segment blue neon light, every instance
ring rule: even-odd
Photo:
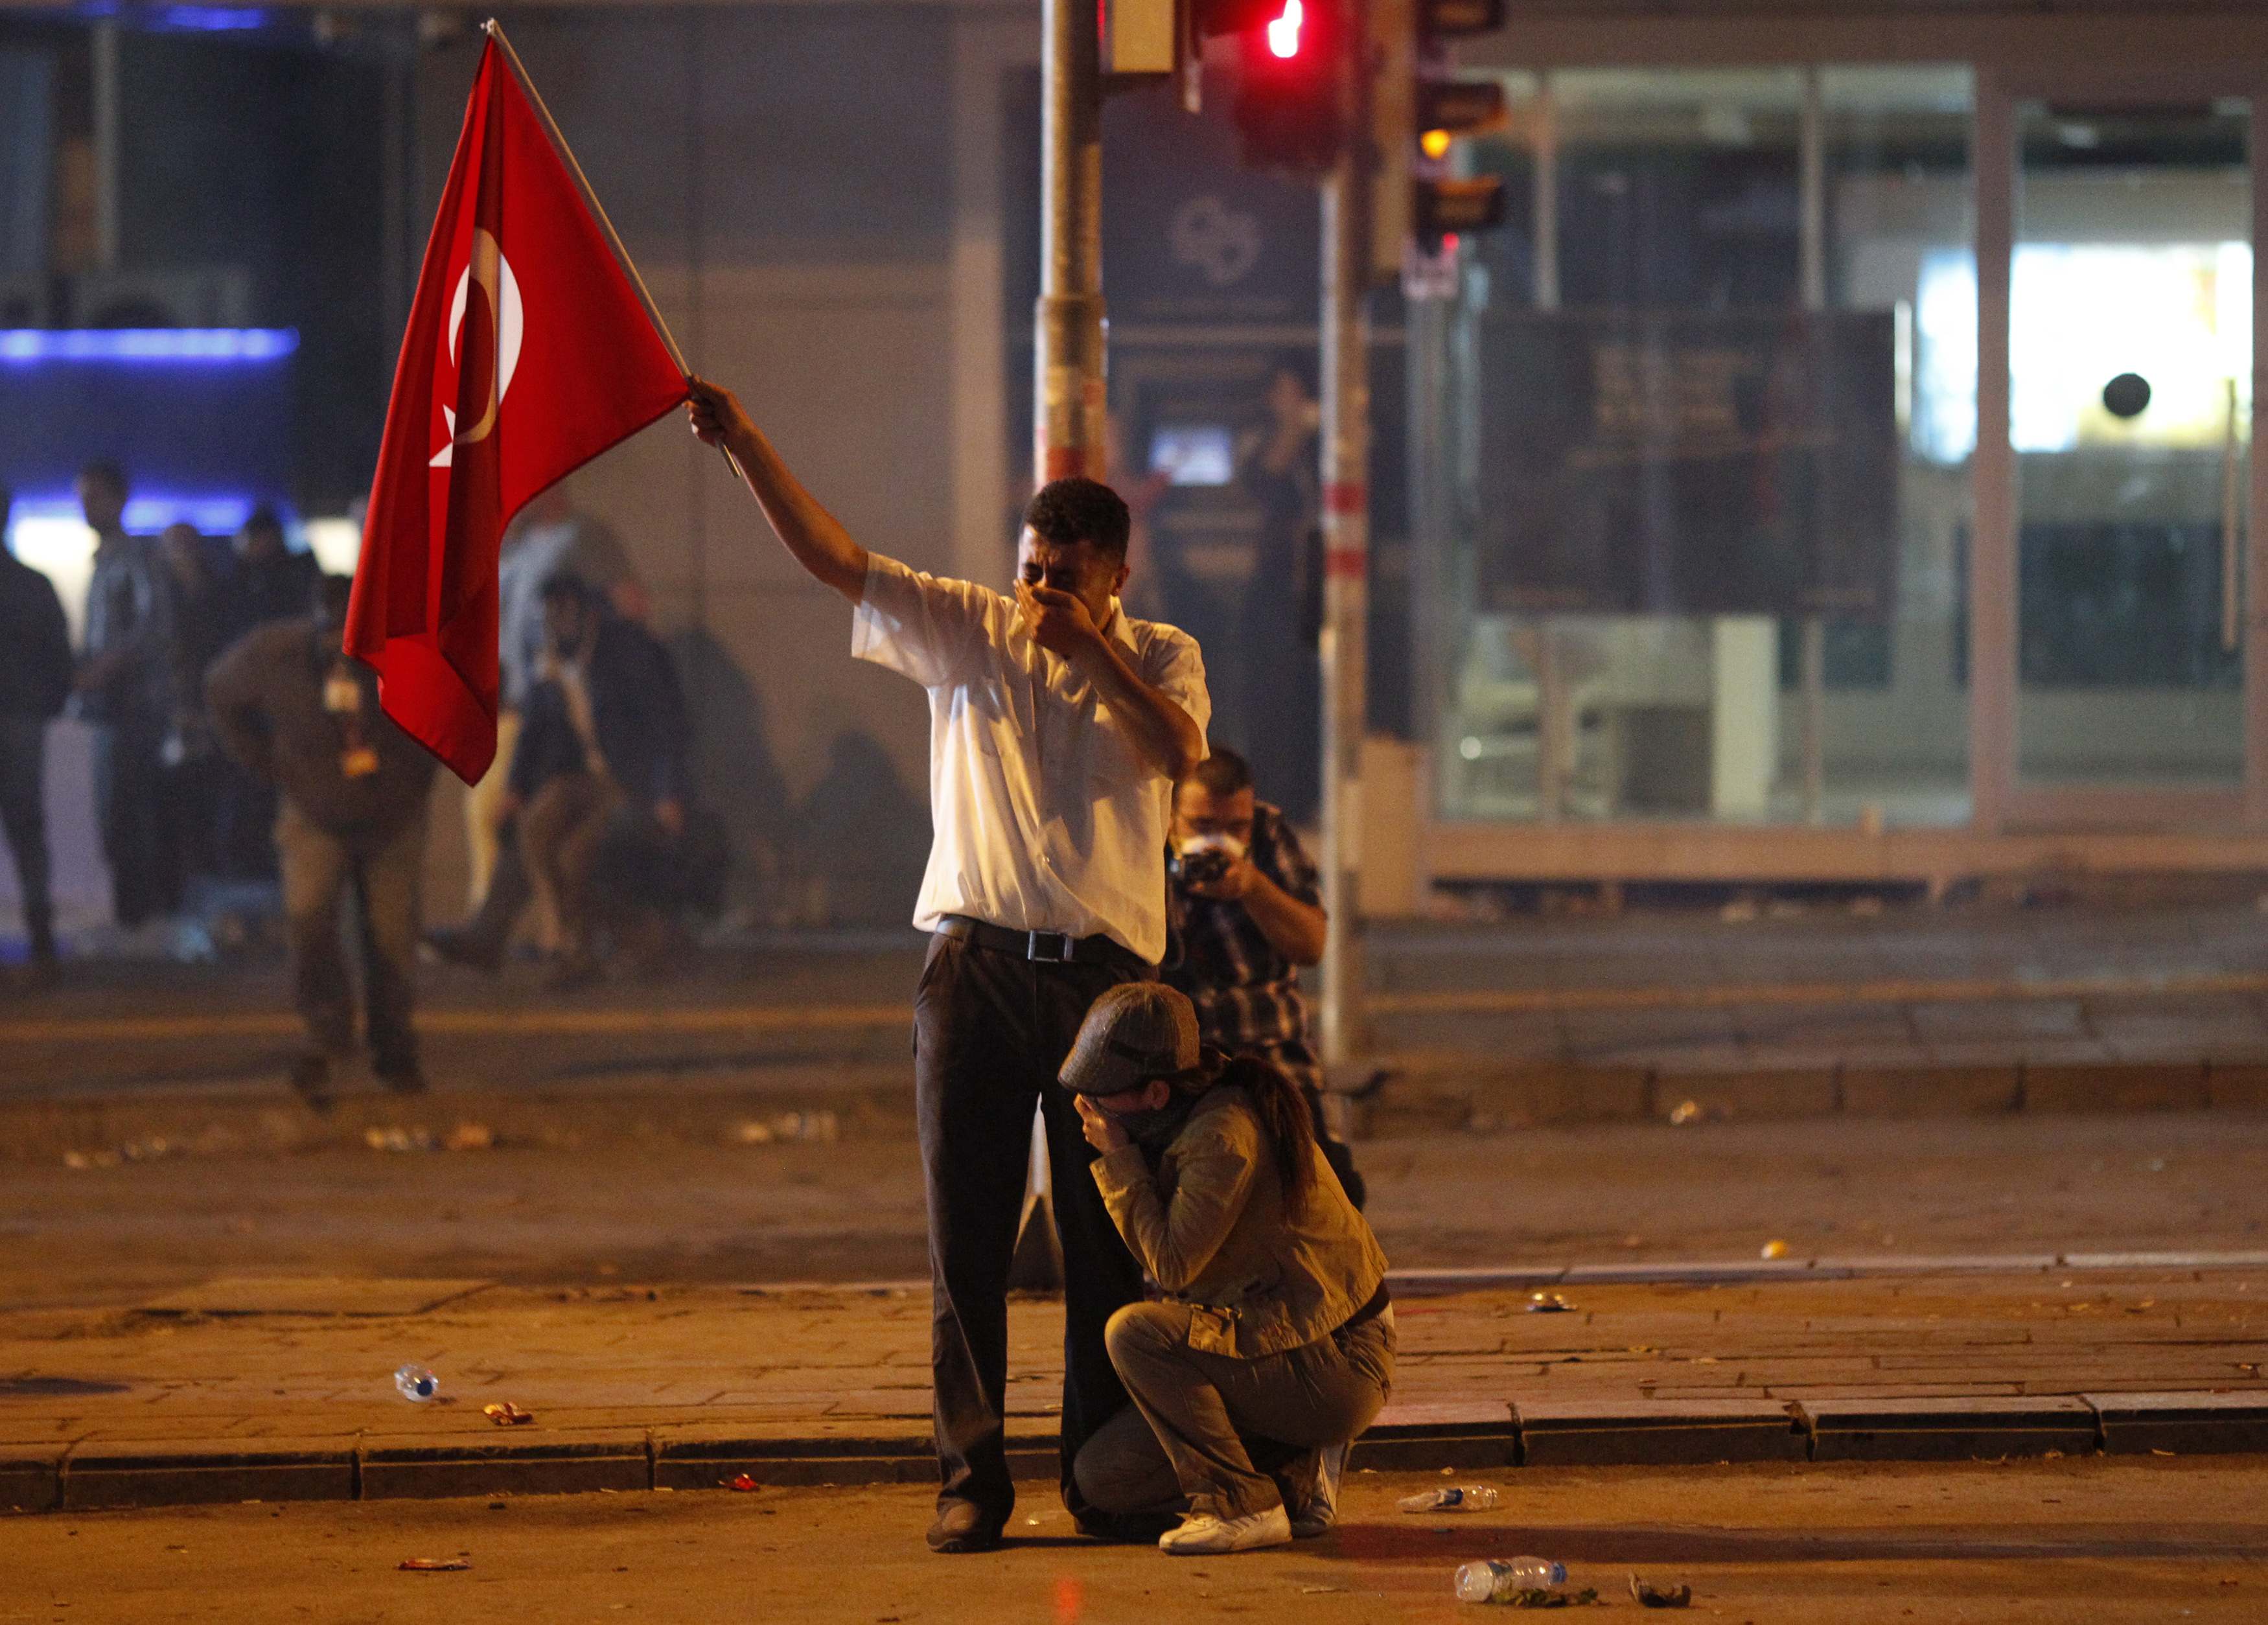
[[[264,11],[255,8],[228,8],[192,5],[171,5],[158,11],[156,20],[160,27],[187,31],[213,32],[255,29],[263,26],[267,19]]]
[[[180,328],[174,329],[0,329],[0,363],[22,364],[48,362],[206,364],[264,364],[289,357],[298,347],[298,335],[294,329]]]
[[[130,495],[122,522],[130,533],[153,534],[175,523],[187,522],[206,535],[229,535],[240,529],[261,499],[239,491],[137,492]],[[11,523],[28,520],[80,522],[83,516],[75,495],[47,492],[17,499]],[[287,504],[271,502],[285,516],[288,527],[291,513]]]

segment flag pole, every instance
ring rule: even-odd
[[[505,34],[500,22],[491,17],[484,23],[484,30],[499,48],[510,71],[528,98],[554,148],[573,178],[582,199],[600,228],[613,254],[634,288],[647,315],[682,376],[693,377],[681,349],[566,139]],[[745,482],[746,475],[732,450],[720,441],[718,448],[735,474]]]

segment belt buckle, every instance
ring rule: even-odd
[[[1027,960],[1040,963],[1072,963],[1075,957],[1075,940],[1067,933],[1032,931],[1027,934]],[[1051,945],[1055,952],[1046,951]]]

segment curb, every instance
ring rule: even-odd
[[[1706,1124],[1829,1117],[1883,1118],[2218,1111],[2268,1112],[2268,1065],[2257,1057],[2162,1056],[2146,1060],[2074,1062],[2013,1055],[2004,1060],[1893,1064],[1826,1056],[1794,1065],[1764,1057],[1752,1066],[1598,1063],[1549,1060],[1491,1064],[1464,1053],[1427,1051],[1381,1056],[1364,1069],[1364,1083],[1383,1070],[1383,1086],[1325,1094],[1326,1119],[1341,1136],[1359,1140],[1399,1129],[1495,1130],[1548,1125],[1646,1121]]]
[[[1324,1096],[1327,1121],[1340,1136],[1359,1141],[1407,1129],[1492,1131],[1535,1126],[1643,1121],[1751,1122],[1822,1117],[1883,1118],[2214,1111],[2268,1112],[2268,1062],[2199,1059],[2080,1063],[2038,1061],[1902,1066],[1843,1062],[1722,1070],[1539,1061],[1492,1065],[1469,1055],[1426,1052],[1381,1056],[1363,1067],[1360,1088],[1335,1087]],[[747,1143],[748,1125],[770,1123],[786,1114],[828,1113],[842,1138],[911,1138],[910,1101],[898,1064],[856,1062],[791,1070],[777,1079],[677,1091],[587,1085],[451,1090],[412,1099],[371,1092],[342,1096],[332,1115],[319,1118],[291,1099],[284,1085],[219,1093],[165,1090],[0,1099],[0,1165],[95,1158],[94,1166],[173,1156],[282,1155],[364,1148],[367,1133],[404,1133],[420,1148],[464,1121],[482,1125],[495,1145],[569,1151],[635,1141],[725,1145]]]
[[[1354,1448],[1351,1466],[1380,1470],[1724,1464],[1733,1462],[1935,1461],[2088,1455],[2268,1453],[2268,1393],[2187,1392],[2005,1398],[1566,1401],[1391,1406]],[[79,1441],[52,1445],[0,1445],[0,1511],[31,1513],[271,1501],[336,1501],[713,1489],[744,1473],[766,1487],[932,1482],[936,1469],[928,1433],[874,1429],[836,1437],[763,1436],[728,1427],[690,1425],[597,1430],[586,1438],[364,1441],[360,1435],[319,1441]],[[1019,1479],[1051,1479],[1056,1470],[1056,1439],[1026,1431],[1011,1439],[1009,1462]]]

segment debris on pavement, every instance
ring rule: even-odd
[[[483,1406],[482,1412],[496,1426],[512,1426],[533,1423],[535,1420],[534,1415],[510,1401],[490,1402]]]
[[[1642,1607],[1653,1609],[1686,1608],[1692,1599],[1690,1584],[1682,1584],[1671,1588],[1659,1588],[1643,1580],[1634,1573],[1630,1576],[1629,1585],[1631,1596]]]
[[[404,1399],[415,1403],[431,1402],[437,1395],[438,1386],[438,1378],[431,1370],[413,1363],[403,1364],[394,1375],[394,1385]]]
[[[431,1558],[414,1557],[403,1559],[398,1565],[399,1570],[418,1572],[452,1572],[470,1570],[473,1565],[468,1557],[460,1556],[451,1558]]]
[[[1766,1242],[1760,1250],[1760,1258],[1766,1261],[1774,1261],[1786,1258],[1789,1249],[1788,1244],[1785,1239],[1774,1239]]]
[[[736,1143],[744,1145],[799,1143],[832,1144],[839,1139],[839,1119],[833,1110],[782,1113],[765,1119],[744,1120],[735,1126],[733,1137]]]
[[[1572,1312],[1576,1306],[1560,1293],[1538,1290],[1531,1294],[1527,1306],[1527,1312],[1533,1313],[1550,1313]]]
[[[1440,1511],[1462,1512],[1492,1509],[1498,1504],[1498,1493],[1492,1486],[1447,1486],[1403,1497],[1396,1502],[1398,1511],[1407,1513]]]
[[[1675,1126],[1687,1126],[1700,1122],[1726,1121],[1730,1115],[1728,1109],[1718,1105],[1705,1105],[1697,1099],[1688,1099],[1679,1103],[1668,1114],[1668,1121]]]
[[[493,1130],[486,1124],[463,1121],[452,1128],[442,1142],[444,1150],[454,1152],[493,1150],[497,1141]]]
[[[754,1492],[763,1487],[751,1474],[742,1473],[728,1481],[719,1481],[725,1487],[737,1492]]]
[[[373,1151],[397,1154],[432,1151],[438,1146],[434,1136],[423,1128],[408,1129],[396,1126],[372,1126],[364,1129],[363,1136],[365,1146]]]

